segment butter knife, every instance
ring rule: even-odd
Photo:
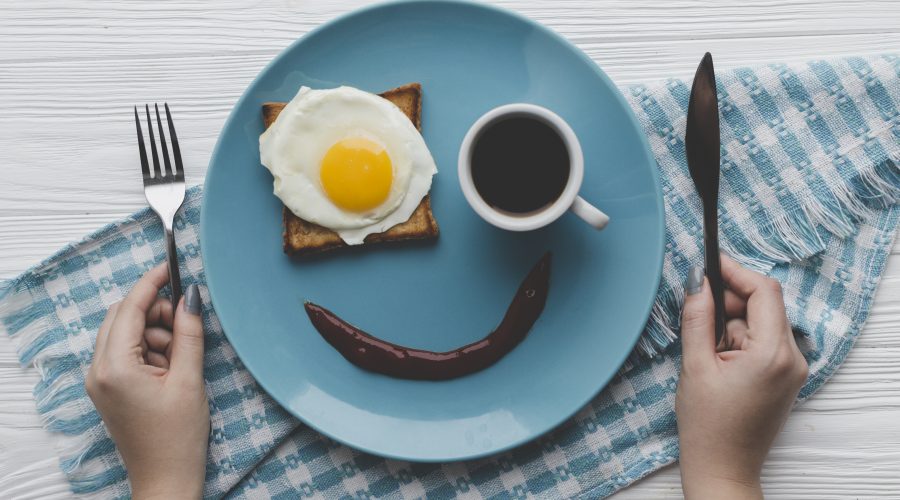
[[[725,337],[724,284],[721,273],[718,238],[718,203],[720,172],[720,139],[719,116],[716,85],[712,56],[707,52],[698,66],[692,86],[687,115],[687,123],[685,140],[688,165],[691,177],[702,202],[706,276],[709,281],[715,305],[715,336],[717,348],[722,349],[728,347]]]

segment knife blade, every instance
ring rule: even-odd
[[[703,213],[704,247],[706,274],[710,284],[715,306],[715,338],[717,348],[727,348],[727,340],[725,335],[724,286],[721,272],[718,239],[718,203],[720,172],[720,135],[718,102],[713,62],[711,54],[707,52],[701,61],[696,72],[692,86],[687,115],[687,122],[685,142],[689,172],[702,203]]]

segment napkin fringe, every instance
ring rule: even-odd
[[[681,306],[684,301],[684,288],[673,288],[665,285],[664,279],[658,291],[657,299],[653,305],[644,333],[640,337],[637,347],[623,366],[623,370],[628,370],[642,358],[655,356],[673,343],[678,337],[677,333],[680,329],[681,313]]]
[[[47,430],[58,433],[54,443],[60,462],[60,467],[67,476],[73,492],[88,498],[101,495],[89,495],[126,478],[124,469],[110,469],[110,465],[97,458],[115,449],[111,441],[106,437],[100,419],[92,416],[96,414],[87,402],[83,379],[75,374],[83,373],[72,366],[84,361],[76,354],[66,354],[53,345],[60,335],[87,335],[86,331],[74,332],[54,330],[41,308],[32,306],[33,298],[26,283],[11,283],[8,289],[0,290],[0,297],[7,295],[6,299],[0,302],[0,317],[14,319],[3,324],[19,349],[20,360],[23,365],[32,364],[40,375],[40,380],[34,388],[33,393],[41,422]]]
[[[767,274],[774,265],[802,260],[826,250],[825,236],[829,234],[843,239],[857,232],[859,223],[872,215],[875,210],[886,208],[900,201],[900,141],[895,140],[888,145],[889,149],[883,161],[874,163],[846,182],[835,184],[832,189],[802,205],[796,210],[774,218],[764,231],[750,230],[730,239],[722,233],[721,247],[723,251],[745,266]],[[620,373],[626,371],[643,359],[657,356],[679,338],[684,292],[682,286],[670,287],[665,282],[680,283],[680,281],[662,279],[645,330],[632,353],[624,364]],[[676,272],[673,267],[669,272]]]
[[[44,390],[39,390],[41,383],[34,393],[43,426],[50,431],[59,433],[55,444],[60,460],[60,467],[67,477],[74,493],[81,495],[87,495],[112,485],[126,478],[126,473],[122,467],[97,458],[115,450],[115,446],[106,435],[101,420],[89,418],[93,413],[81,403],[85,398],[83,381],[77,381],[72,377],[59,377],[52,380],[48,380]],[[37,359],[35,365],[40,370],[44,367],[63,361],[52,357]]]
[[[48,264],[71,253],[80,251],[87,244],[95,245],[106,240],[121,226],[139,219],[144,210],[120,222],[107,225],[80,242],[67,245],[51,257],[30,269],[20,277],[0,285],[0,329],[12,339],[22,366],[33,366],[41,378],[32,391],[43,427],[55,434],[54,444],[62,471],[66,474],[72,492],[84,498],[106,498],[110,493],[109,487],[115,485],[118,496],[127,496],[129,492],[125,469],[117,462],[111,461],[109,453],[118,453],[85,391],[84,376],[92,352],[93,340],[89,332],[77,323],[62,326],[48,321],[47,309],[55,309],[57,305],[36,282],[42,281]],[[81,352],[67,352],[64,347],[68,338],[69,344],[80,343],[85,347]]]

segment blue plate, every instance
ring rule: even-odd
[[[638,339],[653,303],[661,272],[664,230],[661,191],[649,146],[625,101],[605,74],[577,48],[546,28],[508,11],[470,3],[418,1],[386,4],[360,10],[326,24],[295,42],[263,70],[237,103],[218,140],[206,180],[202,214],[201,239],[209,292],[226,334],[249,371],[277,401],[304,422],[332,438],[373,454],[417,461],[450,461],[484,456],[522,444],[554,428],[590,400],[612,378]],[[302,84],[320,89],[346,84],[376,93],[409,82],[421,82],[424,93],[422,133],[440,169],[432,186],[432,207],[442,232],[437,242],[389,245],[336,252],[310,260],[291,260],[282,253],[281,203],[272,193],[272,177],[259,163],[258,137],[263,130],[260,108],[265,101],[288,101]],[[583,145],[586,169],[582,195],[611,215],[609,228],[597,233],[570,213],[542,230],[526,233],[503,232],[482,221],[466,204],[456,176],[457,152],[468,126],[488,109],[510,102],[533,102],[555,111],[570,123]],[[314,331],[302,307],[306,298],[327,307],[375,335],[400,344],[441,351],[479,340],[499,322],[521,279],[546,250],[553,250],[552,284],[546,308],[525,341],[489,370],[447,382],[405,381],[367,373],[348,363]]]

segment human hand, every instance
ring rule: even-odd
[[[200,314],[201,300],[197,286],[190,285],[175,312],[169,299],[158,296],[159,289],[168,282],[168,267],[164,263],[148,271],[135,285],[123,301],[111,306],[97,334],[94,357],[85,381],[87,392],[97,408],[125,462],[134,498],[201,498],[203,489],[210,420],[203,375],[204,338]]]
[[[747,269],[723,255],[721,259],[724,280],[728,288],[725,293],[726,335],[732,351],[716,352],[713,299],[708,282],[700,268],[693,268],[688,278],[682,324],[683,363],[676,398],[676,411],[680,445],[682,484],[686,498],[763,498],[759,478],[763,462],[776,436],[783,425],[808,372],[807,363],[797,347],[786,314],[780,285],[777,281]]]

